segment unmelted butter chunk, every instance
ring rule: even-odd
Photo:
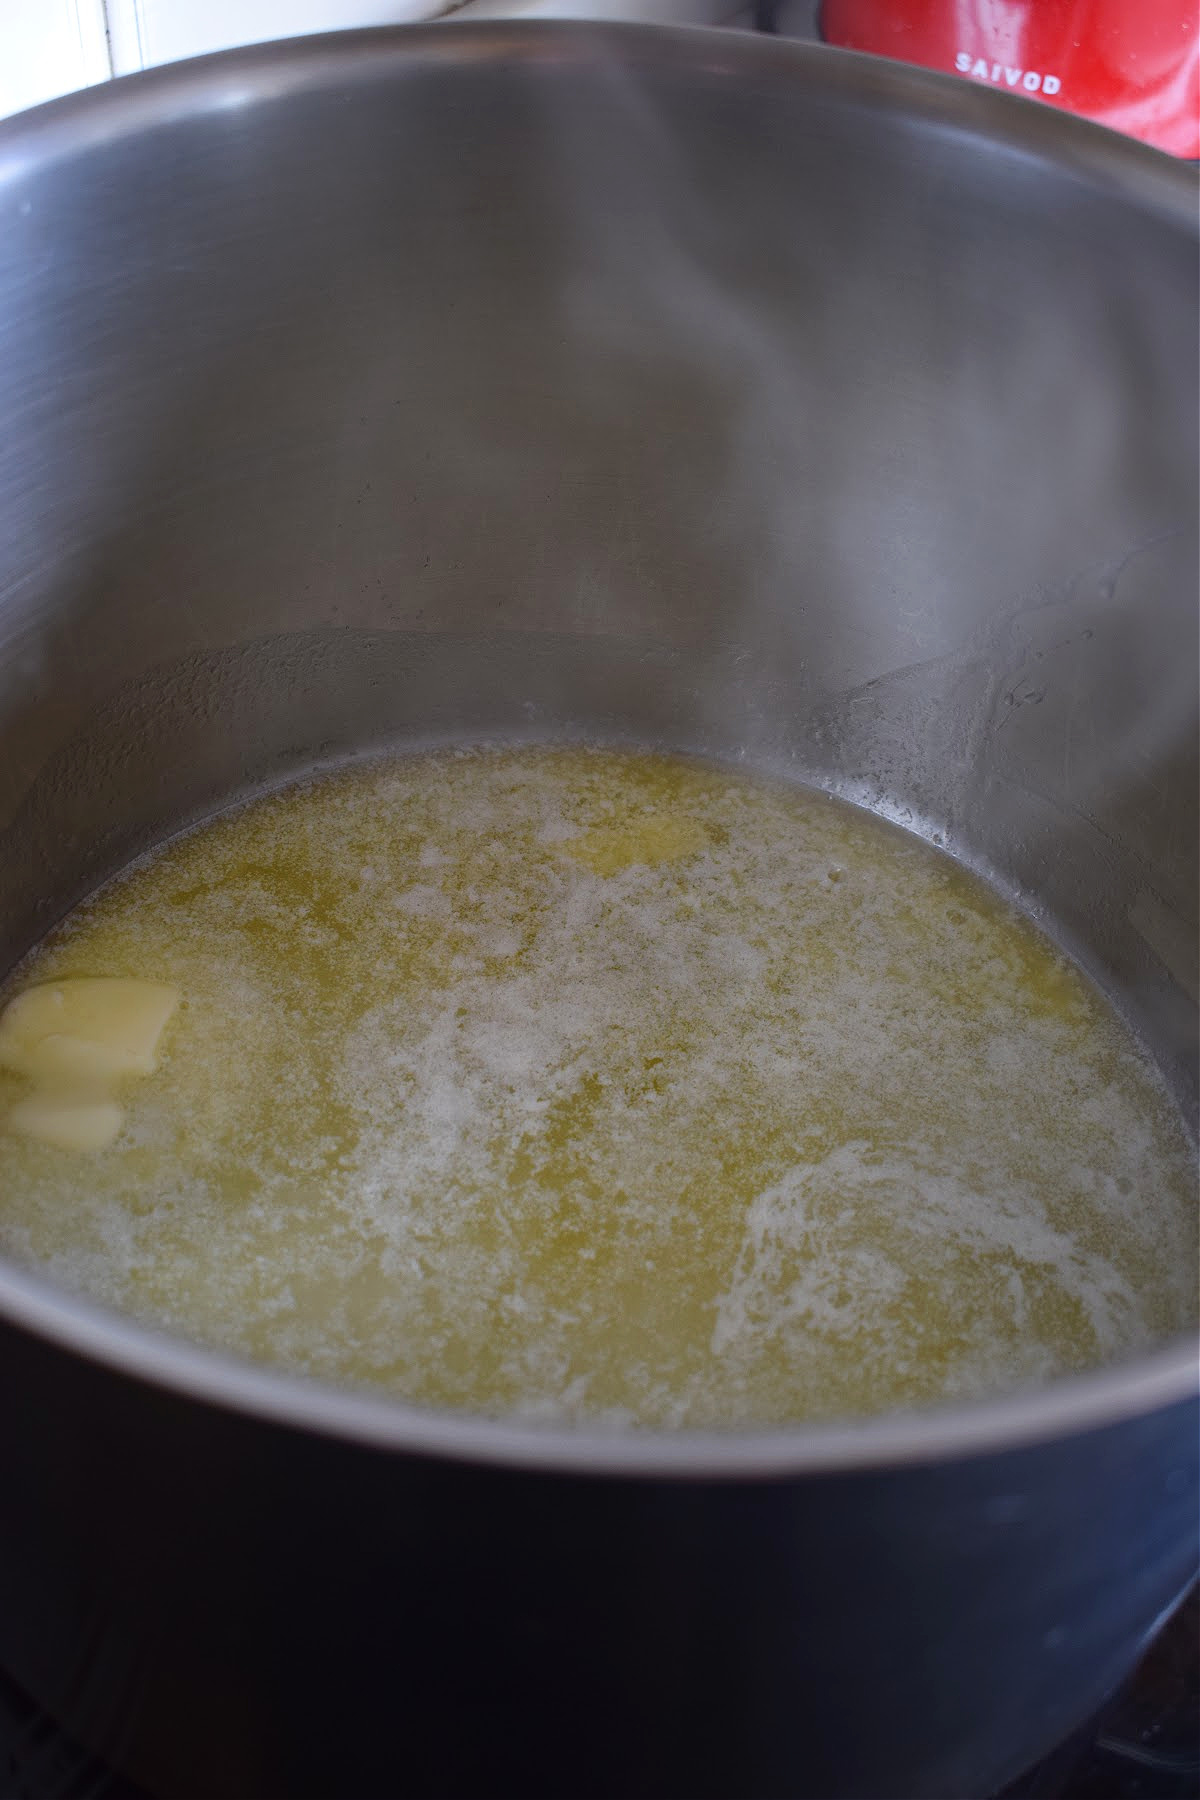
[[[178,990],[165,984],[130,978],[71,978],[35,986],[16,996],[0,1016],[0,1066],[39,1082],[70,1083],[108,1083],[126,1076],[149,1075],[157,1066],[157,1050],[163,1030],[179,1003]]]
[[[10,1109],[7,1122],[12,1132],[56,1148],[80,1151],[92,1151],[106,1148],[116,1140],[123,1121],[123,1108],[114,1101],[85,1101],[55,1095],[35,1094],[15,1103]]]
[[[651,814],[633,822],[616,825],[597,825],[564,842],[562,848],[594,873],[604,877],[612,876],[636,864],[653,865],[675,862],[698,852],[707,841],[702,825],[690,818],[667,814]]]

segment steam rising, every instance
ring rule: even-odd
[[[69,219],[88,219],[86,269],[61,292],[66,201],[35,155],[20,168],[24,209],[1,246],[18,272],[4,388],[15,420],[3,537],[17,548],[8,586],[0,911],[17,945],[46,923],[18,871],[34,866],[51,913],[163,830],[288,766],[387,736],[589,733],[716,750],[798,772],[941,840],[1033,901],[1123,996],[1181,1086],[1194,1059],[1196,303],[1195,229],[1168,205],[1167,181],[1082,148],[1073,167],[1046,158],[979,97],[939,101],[932,85],[899,106],[861,63],[726,35],[503,26],[425,40],[414,54],[344,51],[353,106],[275,51],[244,71],[237,154],[201,75],[194,111],[156,124],[155,168],[174,155],[184,183],[173,197],[88,153],[71,178]]]

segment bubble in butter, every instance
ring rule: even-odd
[[[1034,1384],[1145,1349],[1196,1319],[1197,1250],[1194,1154],[1148,1058],[1098,993],[1028,922],[944,855],[858,811],[805,790],[690,759],[578,748],[421,754],[345,769],[278,792],[169,843],[80,906],[14,974],[0,1040],[0,1249],[113,1307],[248,1356],[426,1405],[563,1423],[717,1428],[861,1415]],[[96,1091],[70,1088],[90,1058]]]

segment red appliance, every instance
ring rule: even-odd
[[[821,29],[826,42],[943,70],[1075,112],[1184,158],[1200,158],[1200,4],[1195,0],[822,0]]]

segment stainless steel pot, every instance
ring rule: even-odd
[[[1032,902],[1127,1008],[1186,1104],[1195,1094],[1196,180],[1180,166],[1049,111],[905,69],[738,36],[615,28],[467,25],[311,40],[194,63],[48,108],[0,128],[0,961],[6,966],[73,900],[146,844],[250,787],[367,743],[487,734],[587,732],[747,756],[859,798],[939,839]],[[1196,1567],[1196,1343],[997,1404],[837,1428],[710,1437],[565,1433],[423,1413],[247,1367],[122,1322],[8,1267],[0,1271],[0,1660],[82,1739],[169,1795],[982,1795],[1040,1755],[1102,1699]]]

